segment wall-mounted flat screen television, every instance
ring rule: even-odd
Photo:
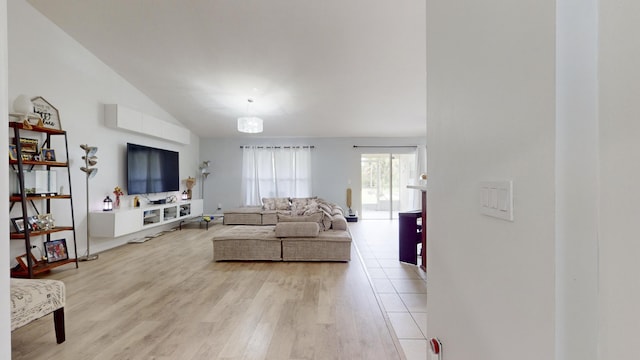
[[[179,153],[174,151],[127,143],[127,193],[131,195],[138,194],[148,194],[175,191],[179,191]]]

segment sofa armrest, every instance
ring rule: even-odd
[[[348,227],[347,224],[346,218],[342,215],[333,215],[332,218],[332,223],[331,228],[335,230],[347,230]]]

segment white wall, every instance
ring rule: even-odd
[[[5,269],[0,276],[0,310],[0,351],[0,358],[5,359],[11,359],[10,314],[10,287],[9,272],[5,270],[9,268],[9,258],[5,256],[0,256],[0,269]],[[8,62],[7,53],[7,4],[6,0],[0,0],[0,114],[6,114],[9,110],[7,107],[7,66]],[[8,204],[8,197],[9,183],[7,178],[0,176],[0,203]],[[4,148],[8,148],[8,127],[0,127],[0,146]],[[5,254],[9,253],[9,241],[2,241],[0,244],[0,253]],[[0,218],[5,219],[9,218],[9,214],[8,207],[4,206],[0,208]],[[8,222],[5,222],[2,232],[2,236],[5,240],[9,238],[9,231]],[[0,162],[0,173],[5,175],[8,171],[8,162]]]
[[[640,2],[633,0],[600,0],[599,60],[600,100],[600,183],[600,229],[599,254],[600,359],[640,359],[640,349],[637,345],[637,336],[640,332],[640,282],[638,278],[640,271],[640,244],[637,224],[640,218],[640,192],[637,187],[640,176],[640,70],[640,44],[637,37],[640,32]]]
[[[533,360],[552,358],[555,345],[555,235],[554,191],[555,175],[555,0],[483,1],[427,1],[427,111],[428,175],[428,235],[429,313],[428,336],[443,340],[445,358],[449,360]],[[479,181],[491,179],[512,179],[514,188],[514,221],[510,222],[481,215],[479,209]]]
[[[249,137],[245,139],[238,138],[228,139],[202,139],[200,146],[200,156],[202,161],[211,160],[210,170],[211,174],[206,181],[204,192],[204,201],[205,213],[214,213],[219,203],[223,205],[223,210],[241,206],[242,202],[241,193],[242,158],[242,145],[311,145],[316,147],[312,150],[312,194],[340,204],[346,207],[346,188],[351,186],[353,193],[353,209],[359,211],[360,197],[360,157],[361,153],[398,152],[414,151],[411,149],[377,148],[362,148],[354,149],[353,145],[370,146],[416,145],[425,145],[425,137],[405,138],[284,138],[262,139]],[[196,187],[200,188],[202,179],[198,178]]]
[[[99,210],[105,195],[111,195],[115,186],[126,187],[126,143],[130,142],[168,149],[180,152],[180,173],[181,179],[197,175],[199,142],[198,137],[192,135],[190,145],[183,145],[137,134],[107,128],[104,124],[103,105],[110,103],[121,104],[169,122],[180,123],[33,8],[26,1],[12,1],[8,4],[9,62],[9,100],[10,104],[20,94],[43,97],[59,109],[62,126],[68,133],[69,155],[78,251],[81,256],[86,249],[86,214],[85,175],[78,169],[83,163],[81,156],[85,153],[79,147],[80,143],[98,146],[98,174],[90,182],[89,204],[91,210]],[[93,253],[125,243],[129,237],[114,239],[92,239],[91,247]],[[12,258],[20,252],[24,253],[24,247],[16,242],[11,249]],[[56,218],[57,223],[69,223],[60,210]],[[123,206],[131,206],[131,197],[124,197]],[[68,208],[63,205],[64,211],[68,212]],[[60,145],[57,153],[63,150]]]

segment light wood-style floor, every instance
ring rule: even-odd
[[[196,225],[183,230],[171,232],[142,244],[130,244],[102,253],[97,261],[81,263],[78,270],[69,265],[57,269],[48,278],[64,280],[67,289],[66,320],[66,343],[56,345],[51,314],[12,332],[12,359],[44,359],[276,359],[402,359],[403,355],[378,303],[356,251],[352,248],[352,262],[345,263],[212,262],[212,246],[210,238],[217,227],[199,229]]]

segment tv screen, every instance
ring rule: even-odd
[[[128,194],[148,194],[175,191],[179,191],[179,154],[178,152],[129,143],[127,143],[127,190]]]

